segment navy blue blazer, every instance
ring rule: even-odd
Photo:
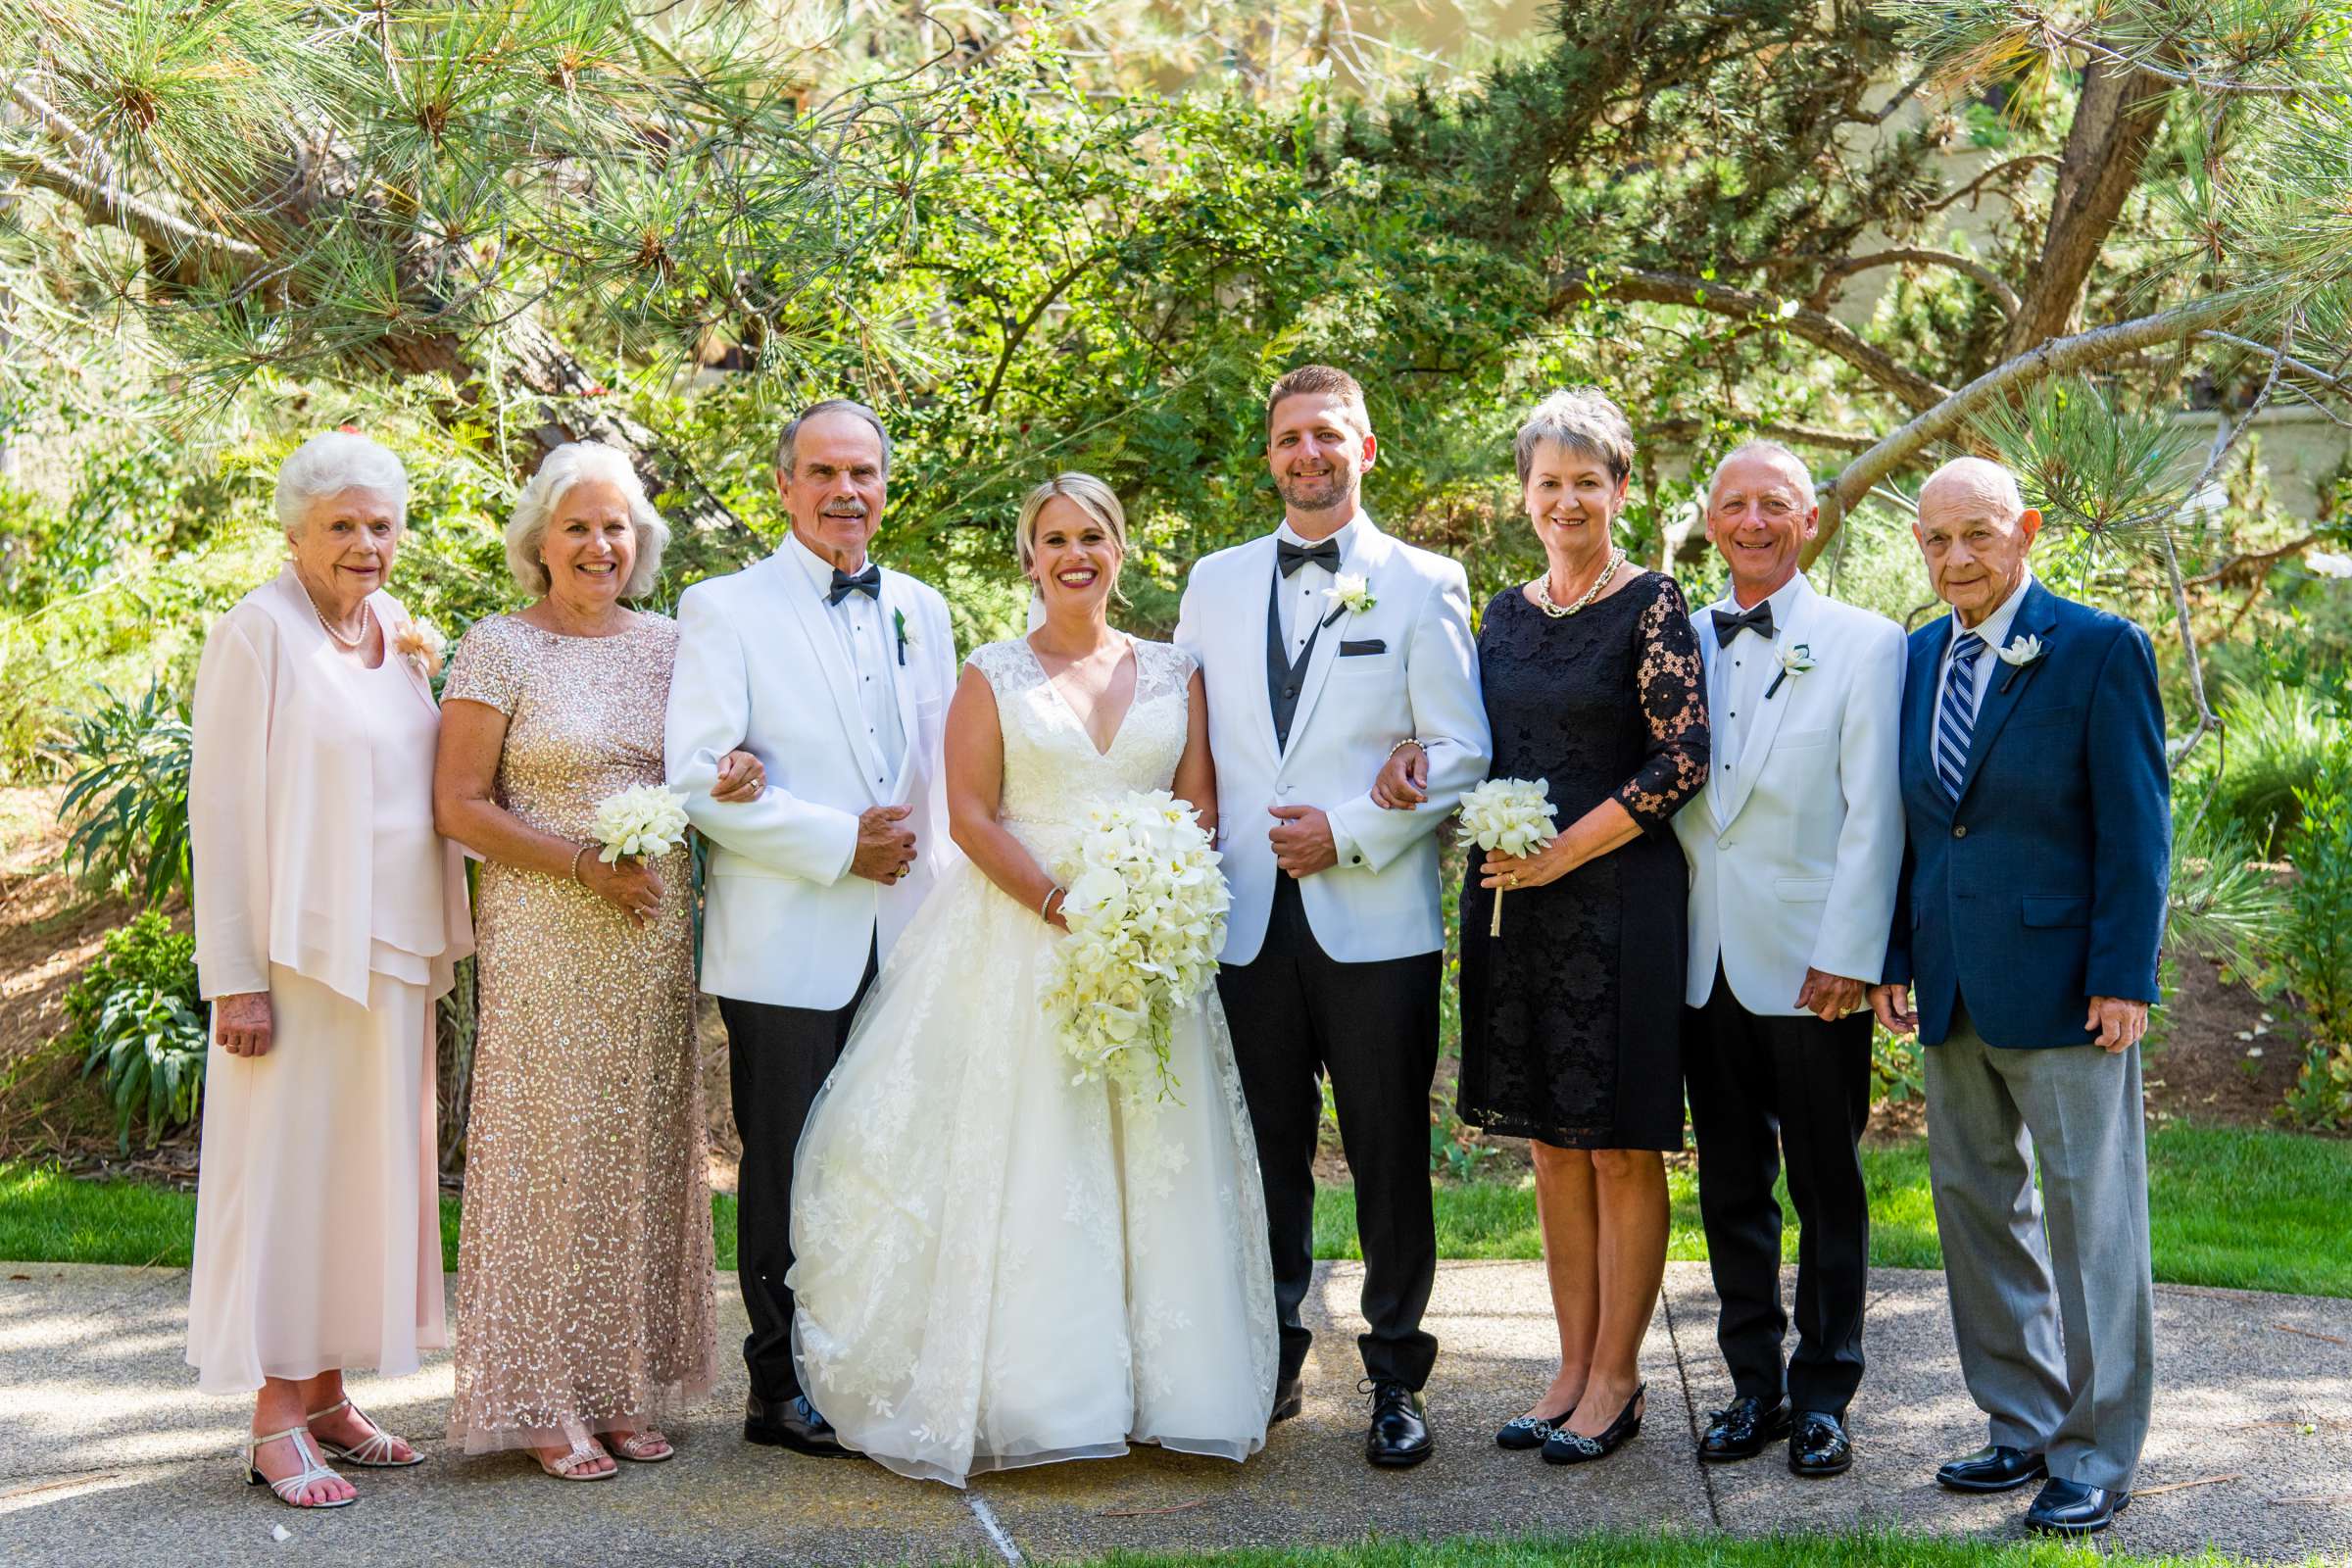
[[[2035,581],[2022,599],[2010,635],[2038,637],[2042,657],[2024,666],[1996,663],[1984,690],[1956,805],[1935,772],[1933,734],[1938,668],[1952,631],[1948,614],[1910,634],[1901,729],[1901,779],[1907,841],[1884,979],[1910,984],[1923,1045],[1944,1040],[1959,1002],[1985,1042],[2003,1048],[2075,1047],[2096,1038],[2082,1026],[2091,995],[2156,1002],[2158,951],[2166,917],[2171,825],[2163,715],[2150,641],[2132,622],[2060,598]]]

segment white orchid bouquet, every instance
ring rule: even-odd
[[[1458,842],[1519,858],[1548,844],[1557,833],[1553,808],[1547,795],[1547,779],[1530,781],[1512,778],[1490,778],[1468,791],[1461,799]],[[1499,938],[1503,889],[1495,889],[1489,936]]]
[[[645,784],[625,789],[602,800],[597,806],[590,834],[602,848],[597,858],[609,865],[625,857],[658,858],[683,844],[689,822],[685,810],[686,795],[661,785]]]
[[[1077,1069],[1072,1083],[1109,1080],[1138,1107],[1170,1098],[1176,1086],[1169,1061],[1174,1019],[1197,1008],[1214,977],[1231,897],[1217,853],[1186,805],[1164,790],[1131,794],[1089,810],[1061,910],[1070,935],[1053,948],[1042,983],[1041,1004]]]

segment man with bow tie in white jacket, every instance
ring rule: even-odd
[[[793,1157],[810,1105],[845,1045],[857,1007],[934,878],[947,822],[942,772],[945,705],[956,678],[949,612],[936,590],[867,559],[885,503],[891,442],[877,415],[858,403],[833,399],[808,408],[781,433],[775,469],[792,535],[762,563],[690,587],[682,598],[664,738],[668,783],[688,793],[687,815],[710,843],[701,987],[718,999],[729,1041],[733,1113],[743,1146],[738,1184],[739,1278],[749,1317],[746,1440],[825,1456],[844,1452],[830,1425],[802,1394],[793,1359],[790,1223]],[[733,805],[711,800],[717,759],[738,745],[760,758],[769,783],[757,800]]]
[[[1860,1379],[1869,1220],[1857,1147],[1870,1105],[1872,1018],[1865,988],[1878,982],[1905,842],[1897,748],[1905,652],[1903,631],[1889,619],[1820,596],[1797,568],[1819,518],[1812,481],[1800,459],[1777,443],[1756,441],[1733,451],[1716,470],[1707,495],[1706,531],[1731,567],[1730,597],[1693,614],[1706,666],[1712,754],[1704,799],[1673,819],[1692,871],[1683,1061],[1699,1165],[1701,1211],[1720,1306],[1718,1340],[1733,1376],[1735,1398],[1700,1435],[1698,1456],[1711,1463],[1744,1459],[1787,1435],[1790,1470],[1806,1478],[1838,1475],[1853,1462],[1844,1414]],[[1800,1227],[1793,1353],[1784,1351],[1788,1322],[1780,1295],[1781,1213],[1772,1189],[1784,1161]]]
[[[1436,1249],[1428,1167],[1429,1091],[1437,1058],[1444,938],[1434,834],[1486,770],[1491,746],[1475,669],[1465,573],[1459,564],[1383,535],[1359,507],[1360,480],[1378,453],[1361,388],[1346,371],[1310,365],[1285,374],[1268,395],[1268,458],[1286,519],[1274,532],[1198,562],[1189,580],[1174,640],[1202,664],[1218,788],[1221,845],[1233,898],[1219,981],[1265,1184],[1281,1339],[1274,1421],[1298,1413],[1308,1336],[1298,1309],[1310,1283],[1314,1158],[1322,1102],[1317,1078],[1328,1075],[1355,1190],[1365,1271],[1360,1351],[1372,1393],[1366,1457],[1382,1467],[1412,1467],[1433,1451],[1420,1395],[1437,1348],[1420,1324],[1434,1279]],[[1425,799],[1407,810],[1374,807],[1369,790],[1391,751],[1410,738],[1422,744],[1429,767]]]

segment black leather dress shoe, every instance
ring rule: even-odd
[[[2026,1514],[2026,1525],[2030,1530],[2057,1536],[2076,1537],[2104,1531],[2129,1504],[2132,1494],[2052,1478],[2048,1480]]]
[[[1401,1383],[1380,1382],[1371,1387],[1371,1417],[1366,1443],[1366,1457],[1373,1465],[1386,1468],[1407,1468],[1424,1462],[1434,1450],[1434,1441],[1426,1420],[1422,1396]]]
[[[1821,1478],[1838,1475],[1850,1468],[1854,1459],[1850,1440],[1837,1414],[1821,1411],[1804,1411],[1795,1415],[1789,1436],[1788,1459],[1791,1474],[1807,1478]]]
[[[745,1441],[764,1446],[782,1446],[808,1455],[821,1457],[848,1456],[853,1452],[841,1444],[832,1425],[810,1404],[806,1396],[797,1396],[789,1400],[769,1404],[755,1396],[748,1396],[744,1427]]]
[[[1302,1379],[1295,1376],[1278,1381],[1268,1419],[1269,1426],[1298,1416],[1302,1409]]]
[[[1784,1399],[1767,1404],[1762,1398],[1749,1396],[1737,1399],[1727,1408],[1714,1412],[1699,1441],[1697,1454],[1703,1462],[1730,1462],[1753,1457],[1772,1442],[1788,1436],[1791,1412]]]
[[[1991,1445],[1938,1467],[1936,1481],[1948,1490],[1967,1493],[1993,1493],[2011,1491],[2047,1474],[2044,1456],[2007,1446]]]

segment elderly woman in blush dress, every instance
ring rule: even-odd
[[[682,846],[655,859],[605,859],[590,834],[599,802],[633,786],[663,783],[662,726],[678,630],[671,619],[626,607],[654,585],[668,533],[623,455],[595,443],[554,450],[519,497],[506,534],[509,564],[533,604],[475,623],[458,648],[449,678],[434,801],[441,829],[486,858],[479,889],[480,1015],[461,1246],[456,1390],[448,1435],[469,1453],[527,1446],[548,1474],[570,1482],[611,1478],[617,1458],[658,1463],[675,1452],[659,1426],[710,1388],[714,1354],[713,1268],[704,1111],[696,1042],[689,854]],[[764,783],[758,759],[738,751],[725,760],[717,799],[756,799]]]
[[[1689,873],[1670,820],[1703,789],[1710,747],[1700,653],[1683,595],[1671,578],[1632,565],[1611,540],[1635,461],[1630,425],[1614,402],[1586,387],[1548,397],[1521,426],[1515,453],[1525,511],[1547,559],[1545,574],[1500,592],[1485,610],[1478,650],[1496,776],[1545,780],[1561,832],[1547,847],[1522,858],[1492,853],[1470,867],[1462,899],[1460,1116],[1472,1126],[1531,1140],[1544,1247],[1561,1350],[1561,1369],[1549,1387],[1496,1434],[1497,1445],[1567,1464],[1602,1458],[1639,1433],[1645,1399],[1636,1361],[1661,1287],[1670,1214],[1662,1152],[1681,1148],[1684,1113],[1679,1052]],[[1420,753],[1408,744],[1384,768],[1374,799],[1387,807],[1419,799]],[[1507,889],[1500,939],[1489,936],[1494,897]]]
[[[400,461],[371,439],[337,431],[310,439],[281,466],[274,502],[292,556],[275,579],[248,594],[211,628],[196,680],[189,805],[200,988],[212,1004],[187,1353],[206,1393],[258,1393],[244,1465],[248,1479],[303,1509],[348,1506],[358,1493],[323,1457],[365,1468],[420,1463],[409,1444],[375,1427],[343,1394],[344,1369],[368,1365],[391,1377],[417,1370],[420,1351],[446,1344],[435,1158],[433,1005],[472,944],[459,852],[435,832],[430,793],[439,718],[428,682],[439,649],[385,589],[403,535],[407,482]]]

